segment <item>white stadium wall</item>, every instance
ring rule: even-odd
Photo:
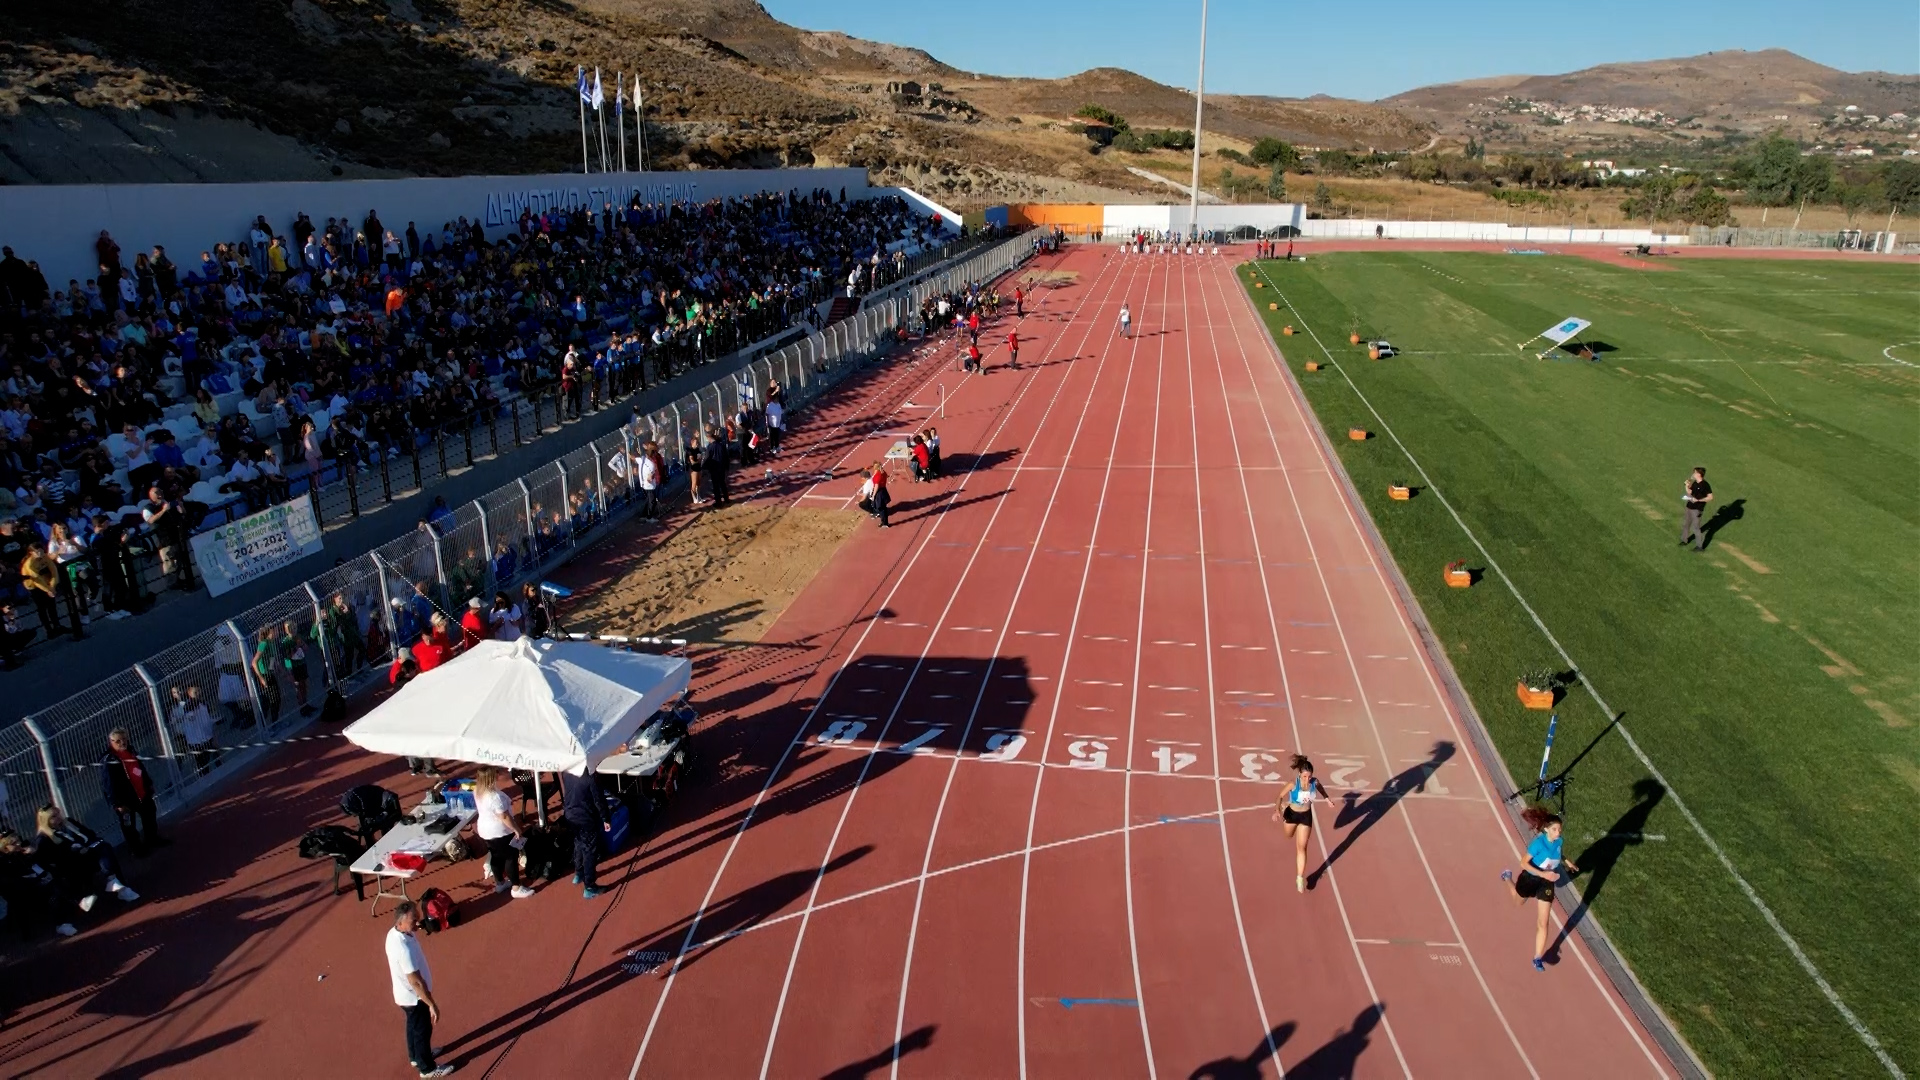
[[[1503,243],[1592,243],[1681,245],[1689,243],[1689,233],[1670,233],[1634,228],[1580,229],[1567,226],[1510,226],[1503,223],[1447,221],[1398,221],[1379,219],[1356,219],[1350,220],[1310,219],[1298,223],[1304,238],[1375,238],[1377,228],[1384,238],[1477,241]]]
[[[876,194],[886,194],[897,195],[903,198],[921,214],[927,216],[937,215],[941,220],[942,232],[958,233],[961,228],[962,219],[960,215],[927,197],[909,188],[901,187],[884,187],[871,189]]]
[[[874,195],[863,168],[839,168],[528,175],[218,184],[57,185],[0,187],[0,240],[24,259],[38,260],[52,290],[64,290],[70,278],[84,281],[98,272],[92,246],[102,228],[109,231],[122,248],[123,263],[131,268],[135,255],[162,244],[183,273],[198,266],[200,252],[221,241],[244,240],[255,217],[262,214],[283,235],[301,210],[320,226],[329,217],[346,217],[357,226],[371,208],[396,233],[414,221],[422,233],[463,216],[481,221],[496,239],[524,210],[622,205],[637,192],[645,202],[696,201],[774,190],[845,190],[850,199]]]

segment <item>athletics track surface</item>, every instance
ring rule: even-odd
[[[1532,912],[1511,908],[1497,876],[1521,849],[1364,528],[1226,257],[1129,256],[1089,245],[1027,268],[1068,272],[981,333],[990,373],[962,378],[949,342],[877,366],[801,416],[772,477],[739,476],[735,492],[812,507],[848,506],[863,466],[947,398],[940,429],[949,479],[896,485],[893,529],[861,528],[756,647],[695,650],[705,776],[681,795],[665,830],[601,868],[611,894],[590,904],[562,882],[516,904],[480,893],[475,862],[430,879],[464,902],[468,924],[426,942],[444,1014],[435,1038],[466,1075],[1099,1077],[1668,1075],[1671,1070],[1575,937],[1544,976],[1530,969]],[[325,871],[294,859],[291,844],[353,782],[418,790],[389,763],[327,741],[282,748],[252,777],[176,826],[178,842],[139,885],[154,901],[12,966],[7,1072],[47,1075],[203,1074],[215,1068],[303,1075],[408,1076],[378,948],[387,921],[325,893]],[[1296,749],[1312,756],[1335,801],[1319,808],[1309,870],[1335,860],[1305,896],[1294,893],[1291,846],[1269,815]],[[562,575],[576,589],[621,572],[649,532],[677,524],[619,529]],[[1005,370],[1005,336],[1018,327],[1022,370]],[[1132,305],[1135,337],[1118,336],[1121,302]]]

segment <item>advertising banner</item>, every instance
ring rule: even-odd
[[[322,534],[312,508],[310,495],[303,495],[291,501],[195,535],[191,542],[195,563],[212,596],[219,595],[322,550]]]

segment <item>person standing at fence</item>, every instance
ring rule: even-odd
[[[274,630],[270,627],[260,629],[250,666],[251,672],[258,688],[259,703],[264,721],[269,727],[277,724],[281,705],[281,689],[278,677],[279,662],[275,647]]]
[[[604,803],[594,774],[579,776],[569,773],[560,773],[563,801],[563,817],[574,829],[574,882],[583,886],[583,897],[591,900],[604,892],[597,886],[597,864],[601,855],[604,834],[611,830],[606,818]]]
[[[496,592],[488,618],[494,639],[510,643],[521,639],[524,635],[525,614],[523,609],[515,604],[507,592],[503,590]]]
[[[275,645],[283,666],[295,688],[297,704],[301,717],[311,716],[314,711],[308,700],[310,680],[310,673],[305,639],[292,619],[283,623],[282,632]]]
[[[39,540],[35,537],[27,542],[25,555],[19,565],[20,576],[28,594],[35,606],[43,633],[50,640],[63,630],[57,599],[61,591],[59,583],[60,570]],[[81,636],[76,619],[74,627],[76,640]]]
[[[402,901],[395,911],[394,924],[385,937],[384,952],[389,970],[393,999],[405,1014],[406,1043],[409,1060],[423,1080],[451,1075],[454,1065],[437,1063],[432,1040],[433,1028],[441,1016],[433,994],[432,979],[424,952],[415,933],[418,925],[418,913],[413,901]]]
[[[640,503],[639,512],[642,517],[651,520],[658,513],[658,492],[663,479],[663,472],[658,463],[658,448],[656,442],[648,441],[642,445],[642,452],[635,464],[637,486],[640,493]]]
[[[491,628],[485,603],[480,597],[476,596],[469,599],[460,620],[461,634],[460,651],[470,649],[482,641],[490,639]]]
[[[208,706],[200,699],[199,686],[182,687],[177,685],[172,689],[173,705],[169,712],[169,723],[187,749],[194,762],[197,773],[203,777],[217,761],[217,754],[211,749],[214,737],[214,722]]]
[[[129,848],[136,856],[143,856],[155,848],[167,846],[172,842],[160,834],[157,825],[157,808],[153,781],[145,763],[132,749],[130,734],[126,728],[116,728],[109,734],[108,749],[99,764],[103,798],[114,810]]]
[[[714,509],[726,507],[729,502],[728,469],[728,445],[718,431],[710,428],[707,434],[707,441],[702,466],[706,473],[712,492]]]
[[[763,411],[767,433],[768,453],[774,456],[778,455],[784,431],[784,401],[778,396],[779,390],[778,384],[774,383],[770,387],[768,400]]]

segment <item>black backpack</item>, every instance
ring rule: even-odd
[[[365,850],[351,830],[341,825],[322,825],[308,830],[299,841],[298,852],[303,859],[331,858],[348,861],[355,859]]]
[[[525,870],[528,879],[557,879],[572,873],[572,834],[561,821],[552,826],[527,830],[524,850]]]

